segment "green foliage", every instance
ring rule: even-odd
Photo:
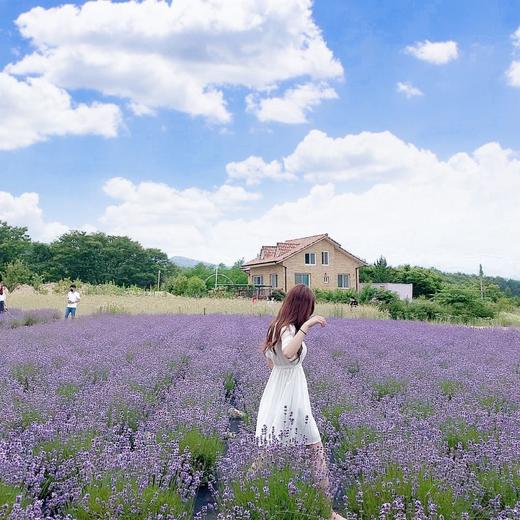
[[[407,415],[415,418],[421,420],[426,419],[434,414],[434,409],[431,403],[426,401],[418,400],[411,400],[404,403],[403,408],[403,412]]]
[[[173,278],[169,278],[166,282],[166,290],[176,295],[184,295],[186,292],[188,280],[188,276],[181,274]]]
[[[6,265],[2,274],[2,278],[3,282],[12,293],[18,286],[25,284],[33,286],[37,290],[42,282],[41,277],[33,272],[24,262],[18,259]]]
[[[350,403],[336,403],[334,404],[328,405],[323,408],[322,411],[323,416],[331,423],[335,430],[339,432],[342,428],[341,429],[340,417],[345,413],[350,412],[354,409]]]
[[[229,398],[232,394],[236,386],[236,381],[233,373],[228,371],[225,375],[224,380],[224,386],[226,397],[227,398]]]
[[[34,364],[30,362],[23,362],[25,363],[20,363],[12,367],[11,372],[12,377],[23,387],[24,391],[29,391],[32,387],[34,382],[38,375],[40,371],[39,367]]]
[[[17,486],[9,485],[5,483],[0,480],[0,518],[7,518],[12,509],[13,505],[15,505],[18,496],[24,497],[25,493],[23,489]],[[22,500],[22,504],[25,504],[25,500]],[[2,516],[3,513],[6,516]]]
[[[374,429],[369,426],[364,425],[360,425],[344,429],[339,442],[334,446],[334,453],[338,460],[344,461],[348,453],[350,453],[355,455],[359,450],[368,445],[377,441],[379,437],[379,433]]]
[[[394,292],[379,288],[374,287],[371,285],[366,285],[357,294],[356,299],[362,304],[376,303],[385,304],[390,304],[398,300],[397,296]]]
[[[476,444],[482,441],[487,435],[480,431],[474,426],[461,419],[455,419],[449,418],[442,424],[441,429],[443,434],[443,438],[450,450],[458,448],[467,449],[470,443]]]
[[[520,499],[520,466],[516,465],[512,466],[505,466],[499,469],[495,468],[486,470],[480,469],[475,470],[476,476],[484,492],[482,499],[482,503],[488,503],[490,500],[498,498],[501,508],[514,507]]]
[[[319,487],[301,479],[290,467],[272,468],[268,477],[245,478],[239,481],[232,482],[231,487],[234,497],[232,504],[249,512],[251,520],[278,519],[282,520],[329,519],[331,515],[331,508],[330,501]],[[227,511],[224,503],[221,508],[225,512],[232,514],[233,510]]]
[[[478,399],[482,407],[491,413],[500,414],[498,413],[509,414],[513,413],[518,410],[518,405],[514,402],[502,397],[495,395],[487,395]]]
[[[173,487],[161,487],[156,484],[150,483],[143,489],[139,489],[135,479],[115,476],[105,476],[85,486],[82,493],[85,500],[67,507],[65,512],[78,520],[90,520],[94,518],[118,518],[122,520],[145,520],[149,518],[157,518],[161,515],[173,518],[190,517],[193,513],[193,500],[184,501]]]
[[[283,300],[285,297],[285,292],[281,289],[274,289],[271,293],[271,297],[276,301],[283,301]]]
[[[318,302],[348,303],[353,299],[357,299],[358,297],[356,292],[352,289],[333,289],[335,290],[315,288],[313,291]]]
[[[7,264],[12,263],[17,260],[22,260],[30,249],[31,240],[27,233],[27,228],[23,227],[9,226],[5,221],[0,221],[0,270],[3,270]]]
[[[74,434],[66,439],[64,439],[57,437],[41,442],[34,447],[33,451],[35,455],[44,454],[50,459],[54,459],[62,461],[75,457],[78,453],[90,450],[94,440],[97,435],[96,431],[85,431],[85,432]]]
[[[193,464],[195,469],[203,472],[203,478],[207,479],[210,474],[214,472],[218,456],[224,451],[224,444],[220,436],[216,433],[205,434],[197,428],[193,427],[182,431],[179,440],[179,449],[181,453],[187,448],[191,455]]]
[[[406,388],[406,384],[402,381],[393,378],[389,378],[383,381],[374,383],[373,386],[375,397],[376,400],[380,400],[386,397],[393,397],[403,392]]]
[[[435,301],[448,308],[453,316],[459,317],[463,320],[467,320],[473,318],[495,318],[496,312],[492,305],[488,301],[481,299],[480,295],[475,289],[452,286],[444,288],[435,295]]]
[[[362,478],[348,488],[346,493],[348,510],[362,516],[359,518],[379,518],[382,504],[391,503],[399,496],[404,503],[405,511],[411,514],[405,518],[411,518],[415,509],[415,502],[419,501],[427,515],[435,513],[429,509],[429,503],[434,503],[437,507],[437,514],[446,518],[461,518],[461,513],[471,510],[471,499],[456,496],[454,492],[439,480],[429,474],[427,470],[408,473],[395,464],[387,467],[384,472],[378,474],[373,478]]]
[[[58,396],[62,397],[67,400],[72,400],[79,391],[79,387],[76,385],[72,383],[63,383],[58,387],[57,392],[56,392]]]
[[[463,390],[463,385],[460,381],[452,380],[441,380],[440,383],[440,388],[442,395],[446,397],[450,400],[457,394]]]
[[[206,285],[202,279],[197,276],[193,276],[188,278],[185,295],[192,297],[200,297],[204,295],[207,291]]]

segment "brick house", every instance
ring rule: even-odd
[[[367,265],[365,261],[343,249],[340,244],[325,234],[316,235],[279,242],[275,245],[262,246],[258,257],[243,264],[241,268],[247,273],[249,283],[256,286],[268,286],[273,289],[280,289],[287,291],[297,284],[302,283],[312,288],[332,289],[359,289],[359,270],[361,266]]]

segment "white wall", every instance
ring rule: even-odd
[[[360,290],[365,286],[370,285],[376,288],[384,289],[396,293],[401,300],[411,300],[413,293],[413,284],[397,283],[360,283]]]

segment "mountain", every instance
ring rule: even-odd
[[[214,264],[211,264],[211,263],[182,256],[174,256],[169,259],[171,263],[181,267],[193,267],[199,263],[203,263],[205,265],[210,267],[214,267]]]

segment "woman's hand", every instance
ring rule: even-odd
[[[323,316],[317,315],[315,315],[308,319],[301,327],[304,331],[305,332],[310,328],[314,326],[319,324],[323,328],[326,324],[326,320]]]

